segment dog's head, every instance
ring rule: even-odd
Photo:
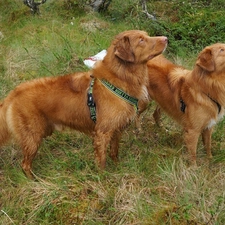
[[[207,72],[220,72],[225,71],[225,44],[220,43],[216,43],[203,49],[200,53],[196,62],[196,65],[200,67],[202,69]]]
[[[117,35],[113,43],[114,47],[114,52],[115,56],[126,62],[137,63],[141,63],[146,62],[150,59],[160,54],[166,49],[167,45],[167,38],[163,36],[155,37],[150,37],[146,32],[138,30],[130,30],[121,33]]]

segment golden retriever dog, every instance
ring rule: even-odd
[[[23,153],[22,167],[27,177],[32,178],[32,162],[44,137],[51,135],[54,130],[63,127],[69,127],[92,136],[95,154],[96,163],[101,169],[105,169],[107,147],[110,143],[110,157],[117,162],[119,142],[122,130],[135,118],[137,109],[136,102],[146,97],[146,85],[148,81],[147,66],[147,61],[163,52],[167,45],[167,38],[163,36],[159,37],[149,37],[146,32],[137,30],[130,30],[118,34],[112,42],[103,61],[98,62],[94,68],[90,71],[55,77],[49,77],[32,80],[21,84],[8,94],[0,106],[0,145],[4,145],[12,136],[22,149]],[[121,92],[129,99],[133,99],[132,103],[115,94]]]
[[[211,137],[213,126],[224,116],[225,96],[225,44],[219,43],[209,46],[202,50],[198,56],[196,63],[192,71],[187,70],[172,63],[160,55],[156,57],[147,63],[148,69],[149,81],[148,92],[151,98],[157,102],[161,109],[162,109],[183,127],[184,131],[184,139],[188,152],[190,165],[196,166],[196,152],[199,136],[202,135],[203,143],[209,158],[212,158],[211,149]],[[143,103],[141,111],[146,107]]]

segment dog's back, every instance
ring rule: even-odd
[[[164,111],[172,117],[179,122],[182,113],[180,109],[180,102],[181,98],[180,94],[181,88],[184,82],[185,77],[189,70],[184,69],[184,68],[173,63],[167,59],[162,55],[160,55],[149,61],[147,65],[148,67],[149,82],[148,91],[151,98],[157,102]]]

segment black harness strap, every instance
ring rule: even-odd
[[[184,101],[182,100],[184,99],[180,99],[180,110],[184,113],[185,113],[186,105]]]
[[[207,97],[217,105],[218,110],[218,114],[219,114],[221,110],[221,106],[217,101],[212,98],[211,98],[209,94],[207,94]],[[184,99],[180,99],[180,110],[184,113],[185,113],[186,105],[184,101],[182,100]]]
[[[87,104],[89,107],[90,113],[90,117],[95,123],[96,121],[96,105],[94,101],[93,94],[93,87],[95,79],[95,78],[91,76],[92,79],[88,90],[87,97]]]
[[[209,94],[206,96],[209,96],[207,97],[211,99],[210,100],[214,102],[214,104],[215,102],[218,108],[218,114],[219,114],[221,110],[221,106],[217,101],[210,97],[210,95]]]

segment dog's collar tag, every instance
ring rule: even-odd
[[[118,97],[122,99],[135,107],[135,110],[138,111],[138,99],[135,98],[129,95],[122,90],[116,87],[110,83],[106,80],[105,79],[101,79],[100,82],[109,90]]]
[[[95,79],[95,78],[91,76],[92,79],[88,90],[87,97],[87,104],[89,107],[90,113],[90,117],[95,123],[96,121],[96,105],[94,101],[93,94],[93,87]]]

